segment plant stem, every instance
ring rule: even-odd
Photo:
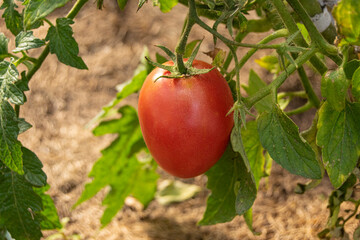
[[[313,47],[308,51],[302,54],[295,60],[295,64],[292,64],[287,67],[286,71],[283,71],[275,80],[265,87],[261,89],[254,95],[250,97],[244,98],[244,102],[247,108],[250,108],[256,103],[266,96],[270,94],[273,90],[274,89],[278,89],[283,83],[287,78],[289,74],[291,74],[297,69],[295,65],[300,66],[304,64],[306,62],[312,57],[313,57],[318,50],[317,49]]]
[[[287,112],[285,113],[289,116],[299,114],[305,112],[310,109],[314,106],[309,100],[307,103],[300,107]]]
[[[297,46],[304,47],[308,47],[308,45],[304,39],[303,38],[301,34],[298,34],[299,30],[295,21],[292,17],[290,13],[288,11],[282,0],[271,0],[274,6],[286,27],[289,31],[289,35],[291,36],[291,35],[297,34],[296,36],[293,41]],[[311,64],[317,69],[322,76],[327,70],[326,66],[318,57],[314,56],[310,59]]]
[[[15,105],[15,109],[16,117],[19,118],[20,114],[20,105]]]
[[[298,69],[298,73],[303,86],[305,90],[308,97],[310,103],[318,109],[320,106],[320,101],[319,99],[315,93],[307,75],[303,67],[299,67]]]
[[[47,44],[34,65],[28,72],[26,76],[28,81],[29,81],[41,66],[44,61],[50,52],[49,45]],[[88,0],[78,0],[73,7],[69,12],[67,15],[67,18],[74,19],[74,18],[78,13],[80,10]]]
[[[292,97],[308,98],[308,97],[305,91],[297,91],[293,92],[282,92],[278,93],[277,97],[280,99],[283,98],[287,97],[294,98]]]

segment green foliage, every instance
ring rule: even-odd
[[[333,13],[337,23],[339,29],[340,35],[344,38],[342,42],[343,44],[348,43],[356,45],[360,45],[360,27],[359,23],[360,19],[360,2],[356,0],[341,0],[335,8],[334,7]]]
[[[157,0],[160,6],[160,10],[165,13],[171,11],[171,9],[177,5],[178,1],[179,0]]]
[[[360,101],[360,66],[354,73],[352,79],[352,93],[357,100]]]
[[[16,35],[22,31],[23,29],[23,19],[21,14],[15,9],[19,7],[15,4],[14,0],[4,0],[2,5],[1,5],[0,9],[5,9],[3,14],[2,16],[5,20],[6,26],[12,33],[12,34]]]
[[[114,216],[122,207],[127,196],[131,195],[138,199],[145,206],[153,199],[156,189],[156,184],[158,176],[154,170],[156,166],[151,158],[141,162],[137,154],[140,151],[146,149],[142,136],[136,112],[131,106],[124,106],[119,109],[119,113],[123,116],[121,118],[102,122],[93,131],[96,136],[107,134],[118,134],[118,136],[107,148],[102,151],[102,156],[95,164],[89,175],[94,180],[85,186],[85,190],[76,204],[77,205],[94,196],[99,191],[106,186],[110,186],[112,188],[103,201],[106,208],[102,217],[101,222],[103,226],[109,223]]]
[[[247,167],[245,166],[244,162],[239,154],[233,151],[229,145],[220,160],[206,173],[208,180],[207,188],[211,190],[211,194],[208,198],[207,203],[207,207],[202,220],[198,223],[201,225],[208,225],[230,221],[237,215],[242,215],[249,209],[250,209],[256,197],[256,188],[252,182],[253,178]]]
[[[321,170],[313,150],[310,145],[301,138],[298,131],[298,127],[280,109],[277,105],[274,105],[271,112],[265,112],[260,115],[257,120],[260,139],[262,145],[269,153],[273,160],[274,160],[290,172],[307,178],[316,179],[321,178]]]
[[[325,102],[319,112],[318,130],[316,142],[317,142],[318,146],[322,147],[322,156],[325,168],[330,178],[331,182],[335,188],[339,188],[347,179],[354,169],[357,163],[359,155],[358,152],[360,148],[360,126],[359,122],[360,110],[360,103],[351,103],[347,102],[344,109],[341,111],[334,110],[328,102]]]
[[[14,53],[18,52],[40,47],[44,45],[45,43],[44,41],[37,38],[33,36],[33,32],[32,31],[26,32],[22,31],[17,35],[15,40],[16,46],[16,47],[13,51]]]
[[[157,193],[156,194],[156,199],[160,204],[165,205],[172,204],[170,203],[182,202],[193,197],[199,192],[202,190],[199,186],[192,184],[187,184],[180,181],[172,180],[164,180],[159,184]]]
[[[345,106],[345,100],[348,88],[350,83],[346,76],[344,71],[343,68],[339,68],[335,71],[327,72],[323,77],[321,81],[321,90],[323,97],[327,99],[327,101],[331,106],[333,108],[338,111],[341,111]]]
[[[50,27],[47,35],[45,39],[47,41],[49,41],[50,52],[54,54],[58,57],[59,61],[67,65],[80,69],[88,69],[81,57],[77,56],[79,52],[78,45],[73,37],[73,33],[72,29],[70,25],[74,23],[74,21],[68,18],[58,18],[56,21],[56,26]]]

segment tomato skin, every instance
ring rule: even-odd
[[[138,107],[139,119],[141,128],[145,142],[150,152],[159,165],[166,171],[175,176],[183,178],[189,178],[197,176],[205,172],[219,160],[226,148],[233,125],[233,114],[227,115],[234,103],[230,89],[226,81],[216,68],[208,73],[184,78],[170,79],[157,77],[169,74],[165,69],[155,68],[147,77],[140,92]],[[195,59],[192,66],[199,69],[211,69],[211,65]],[[171,61],[165,65],[174,65]]]

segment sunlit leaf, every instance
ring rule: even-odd
[[[2,5],[1,5],[0,9],[5,9],[2,16],[5,20],[6,26],[12,33],[15,36],[23,30],[23,20],[22,15],[15,9],[19,7],[16,5],[14,0],[4,0]]]
[[[15,40],[16,46],[16,47],[13,51],[14,53],[18,52],[40,47],[44,45],[45,43],[44,41],[37,38],[33,36],[33,32],[32,31],[26,32],[22,31],[17,35]]]

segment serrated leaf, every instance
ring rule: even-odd
[[[360,45],[360,24],[359,26],[360,18],[360,2],[357,0],[341,0],[333,10],[333,14],[336,20],[340,35],[345,37],[345,41],[352,44],[356,45]]]
[[[9,232],[13,238],[17,239],[38,240],[43,236],[40,230],[40,219],[37,213],[42,210],[42,203],[41,199],[33,190],[31,184],[26,181],[24,177],[8,169],[3,167],[2,171],[0,171],[0,216],[1,222]],[[0,163],[0,169],[2,168]]]
[[[40,47],[44,45],[45,45],[45,41],[44,41],[33,36],[33,32],[31,31],[27,31],[29,32],[22,31],[16,36],[15,40],[16,48],[12,51],[16,53],[18,52]]]
[[[21,144],[17,139],[19,132],[18,122],[16,120],[16,114],[14,110],[10,104],[6,101],[0,101],[0,137],[1,135],[0,142],[0,160],[8,167],[12,170],[20,174],[24,174],[23,168]]]
[[[119,135],[107,148],[102,151],[102,156],[95,164],[89,175],[94,180],[85,186],[85,189],[76,204],[77,205],[94,196],[100,190],[106,186],[110,186],[111,189],[103,201],[106,208],[102,217],[101,222],[103,226],[109,223],[111,220],[122,207],[127,196],[132,195],[146,206],[154,197],[156,190],[156,184],[158,176],[155,171],[155,165],[153,161],[149,162],[140,162],[135,154],[142,149],[146,149],[146,145],[143,141],[142,135],[135,109],[129,106],[125,106],[119,109],[122,118],[100,123],[98,127],[94,129],[94,134],[98,136],[110,133],[115,133]],[[131,147],[134,145],[137,146],[135,150]]]
[[[47,177],[45,173],[44,173],[42,169],[43,165],[36,155],[31,151],[28,149],[24,147],[22,147],[23,159],[24,176],[27,181],[34,186],[38,187],[42,187],[46,185],[47,183]]]
[[[2,61],[1,63],[0,61],[0,95],[1,99],[5,100],[9,99],[11,103],[13,103],[19,105],[24,104],[25,99],[24,96],[23,92],[18,88],[16,84],[18,81],[18,77],[19,73],[14,64],[11,63],[6,61]]]
[[[265,112],[260,115],[257,120],[260,139],[262,145],[269,153],[273,160],[274,160],[290,172],[294,174],[313,179],[319,179],[322,177],[321,173],[321,169],[319,165],[314,152],[309,144],[305,140],[300,137],[298,128],[294,122],[275,104],[271,112]]]
[[[0,60],[1,62],[4,58],[3,55],[6,55],[8,52],[8,43],[9,41],[3,33],[0,33]]]
[[[359,121],[360,111],[360,103],[346,103],[345,108],[341,111],[336,111],[332,109],[329,103],[325,102],[319,111],[318,132],[316,141],[317,141],[318,146],[322,147],[322,155],[325,168],[334,187],[337,188],[341,186],[353,171],[356,165],[359,156],[358,152],[360,148],[360,125]]]
[[[352,93],[357,100],[360,101],[360,66],[354,73],[352,79]]]
[[[249,209],[250,209],[256,197],[256,188],[255,184],[248,184],[252,179],[251,175],[244,163],[239,154],[233,151],[229,145],[221,158],[206,174],[208,178],[207,188],[211,190],[211,195],[208,197],[206,210],[202,220],[198,223],[201,225],[207,225],[221,223],[230,221],[237,215],[243,214]]]
[[[327,101],[335,110],[340,111],[345,107],[345,100],[348,88],[350,83],[346,77],[344,70],[340,66],[336,71],[332,71],[328,72],[322,77],[321,84],[321,92],[323,97],[327,99]]]
[[[15,9],[19,7],[15,4],[14,0],[4,0],[2,5],[1,5],[0,9],[5,9],[5,10],[2,16],[5,20],[6,26],[12,33],[15,36],[20,32],[23,30],[23,22],[22,15],[16,10]]]
[[[125,7],[128,1],[129,0],[117,0],[118,5],[121,10],[123,10]]]
[[[248,87],[244,85],[242,86],[249,96],[251,96],[258,92],[258,91],[266,86],[266,83],[258,76],[256,72],[254,72],[251,68],[249,75]],[[273,101],[270,95],[268,95],[258,102],[255,105],[256,110],[260,113],[266,111],[271,111],[272,107]]]
[[[57,8],[64,6],[69,0],[29,0],[25,8],[24,13],[24,26],[26,30],[29,30],[35,28],[39,26],[39,20],[41,20],[51,13]]]
[[[50,52],[58,57],[59,61],[67,65],[80,69],[88,69],[82,58],[78,56],[79,50],[77,43],[73,37],[73,33],[72,29],[70,25],[74,23],[72,19],[66,18],[58,18],[56,21],[56,25],[49,28],[45,41],[49,41]]]
[[[40,225],[42,230],[60,229],[62,228],[57,211],[57,210],[51,197],[47,194],[45,192],[49,190],[50,186],[46,184],[46,186],[39,188],[33,188],[35,192],[39,196],[41,197],[42,201],[43,209],[39,214],[41,219],[41,223]]]
[[[187,184],[180,181],[172,180],[164,180],[159,184],[157,193],[156,194],[156,199],[160,204],[164,205],[168,205],[172,203],[185,201],[195,196],[202,189],[198,186],[193,184]]]
[[[165,13],[171,11],[171,9],[177,5],[178,1],[179,0],[158,0],[158,1],[160,5],[160,10]]]

